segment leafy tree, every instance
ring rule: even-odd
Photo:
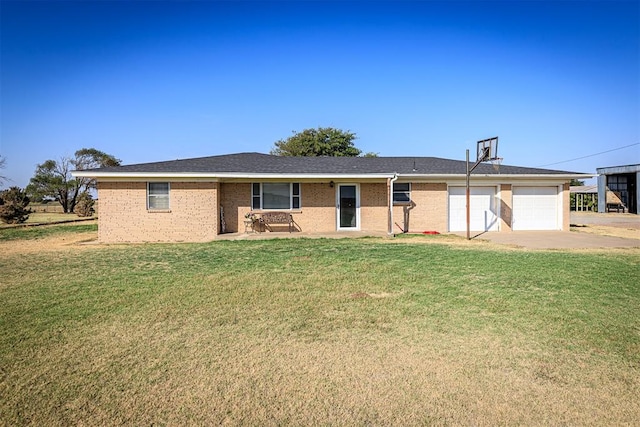
[[[354,157],[362,155],[362,151],[355,146],[353,141],[356,139],[356,134],[349,131],[345,131],[329,127],[323,128],[320,127],[316,129],[306,129],[301,132],[293,132],[293,136],[286,139],[275,142],[270,154],[281,156],[317,156]],[[370,157],[375,156],[375,153],[367,153],[366,156]]]
[[[583,186],[585,185],[585,181],[581,181],[576,179],[572,179],[570,182],[570,186]]]
[[[94,179],[84,177],[72,178],[71,170],[82,170],[120,165],[120,160],[111,155],[95,149],[88,149],[84,148],[75,152],[75,158],[63,158],[58,161],[48,160],[38,166],[27,188],[27,192],[37,199],[52,198],[59,202],[63,208],[64,213],[73,213],[80,195],[97,187]]]
[[[15,186],[1,192],[0,193],[0,220],[8,224],[23,223],[29,218],[29,215],[32,211],[26,207],[30,204],[30,200],[27,196],[25,191],[18,187]]]

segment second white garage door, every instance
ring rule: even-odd
[[[554,186],[552,187],[513,187],[513,217],[512,230],[559,230],[560,219],[558,197],[558,187]]]
[[[498,216],[496,204],[496,187],[471,187],[470,196],[470,231],[498,231]],[[449,187],[449,231],[466,231],[466,187]]]

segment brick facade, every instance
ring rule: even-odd
[[[327,183],[301,183],[301,209],[292,211],[296,230],[306,232],[335,232],[337,227],[336,208],[336,193],[338,189],[338,183],[332,187]],[[368,231],[387,231],[387,208],[386,183],[360,184],[361,218],[361,230]],[[226,232],[243,232],[245,215],[251,211],[250,203],[251,199],[251,183],[222,183],[221,188],[221,203],[225,214]],[[287,226],[273,226],[274,230],[286,230]]]
[[[570,183],[565,183],[562,187],[562,195],[561,193],[562,201],[562,230],[566,231],[570,231],[570,225],[571,221],[570,216]]]
[[[446,183],[411,183],[411,205],[397,205],[393,207],[394,227],[394,232],[400,232],[404,230],[411,232],[436,231],[443,233],[448,231],[448,189]]]
[[[192,242],[209,241],[214,239],[218,228],[218,184],[209,182],[170,182],[170,209],[165,211],[147,211],[147,182],[98,182],[99,226],[98,236],[100,242],[110,243],[129,242],[176,242],[187,241]]]
[[[513,202],[513,193],[511,184],[502,184],[500,187],[500,194],[499,198],[500,210],[500,231],[512,231],[512,224],[513,214],[512,210]]]
[[[170,209],[165,211],[151,211],[147,209],[147,182],[114,182],[104,181],[98,183],[99,241],[106,243],[133,242],[201,242],[214,240],[220,231],[220,207],[224,210],[225,233],[236,233],[244,231],[245,214],[251,211],[251,183],[181,182],[170,182]],[[411,205],[393,207],[393,233],[399,233],[405,230],[412,232],[435,231],[443,233],[448,232],[448,183],[411,183]],[[337,228],[336,198],[339,184],[332,186],[328,182],[318,183],[301,183],[301,209],[292,211],[296,230],[304,232],[334,232]],[[389,227],[388,216],[389,189],[387,182],[358,184],[360,195],[360,230],[372,232],[387,232]],[[511,184],[502,184],[498,187],[500,211],[500,231],[511,231],[513,190]],[[562,193],[562,230],[569,230],[569,184],[565,184]],[[287,226],[273,226],[275,231],[287,231]]]

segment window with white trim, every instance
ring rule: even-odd
[[[411,200],[411,183],[403,183],[393,182],[393,205],[405,205],[410,204]]]
[[[147,210],[166,210],[170,209],[170,196],[169,198],[170,190],[170,184],[167,182],[147,182]]]
[[[272,182],[268,183],[252,183],[252,209],[257,210],[289,210],[301,208],[301,195],[299,183],[285,183]]]

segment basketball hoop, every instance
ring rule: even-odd
[[[476,163],[491,161],[498,157],[498,137],[492,137],[494,138],[489,138],[477,142],[477,152]]]

